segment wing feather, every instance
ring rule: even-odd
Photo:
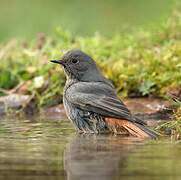
[[[104,83],[96,82],[80,82],[75,84],[68,88],[66,92],[66,96],[67,100],[75,105],[79,108],[84,110],[91,111],[98,114],[108,117],[123,119],[135,122],[143,123],[142,121],[135,118],[133,116],[126,106],[124,104],[117,96],[114,89],[110,86]]]

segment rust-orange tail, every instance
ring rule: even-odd
[[[126,120],[122,120],[114,118],[105,118],[106,123],[107,121],[108,127],[109,128],[115,130],[117,132],[119,132],[122,128],[125,132],[125,130],[132,135],[138,137],[143,138],[147,138],[152,137],[150,138],[155,138],[161,135],[151,130],[145,126],[137,123],[134,123],[130,121]]]

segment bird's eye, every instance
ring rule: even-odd
[[[76,63],[80,62],[76,59],[72,59],[72,63],[76,64]]]

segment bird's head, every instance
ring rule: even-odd
[[[78,49],[74,49],[69,51],[60,59],[62,60],[51,60],[51,62],[56,63],[62,65],[67,76],[67,78],[70,78],[75,79],[81,81],[96,81],[102,77],[101,73],[99,71],[95,62],[92,58],[92,57]]]

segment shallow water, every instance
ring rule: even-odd
[[[127,180],[132,179],[138,180],[157,179],[181,179],[181,145],[175,145],[170,143],[169,139],[153,140],[142,140],[135,138],[110,135],[77,135],[68,120],[56,119],[52,118],[48,120],[44,118],[33,118],[29,119],[9,117],[0,120],[0,179],[4,180],[25,179],[27,180],[32,179],[36,180],[57,179],[82,180],[87,179],[94,180],[125,179]]]

